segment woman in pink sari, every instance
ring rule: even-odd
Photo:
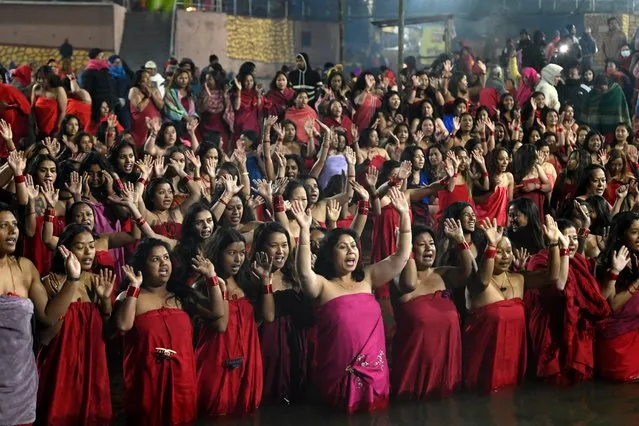
[[[361,132],[365,128],[369,127],[377,109],[381,107],[382,103],[382,99],[381,92],[375,88],[375,76],[370,72],[364,72],[359,77],[356,84],[355,95],[354,102],[356,106],[356,112],[353,121]]]
[[[145,70],[138,70],[135,75],[135,81],[129,92],[129,102],[132,121],[130,130],[135,142],[137,148],[142,149],[145,142],[148,130],[147,125],[148,120],[156,118],[160,119],[163,116],[161,112],[164,107],[164,100],[158,88],[152,86],[149,72]]]
[[[308,94],[304,91],[299,91],[295,98],[295,105],[287,109],[284,116],[285,120],[290,120],[296,125],[296,138],[300,143],[304,144],[308,141],[309,137],[305,129],[305,125],[309,120],[313,122],[316,129],[319,130],[319,127],[315,121],[318,117],[317,113],[308,105]]]
[[[297,269],[303,292],[319,305],[316,311],[317,329],[317,349],[315,370],[313,375],[322,398],[332,405],[348,412],[369,411],[387,407],[389,395],[389,369],[386,357],[384,330],[380,307],[371,292],[400,274],[409,259],[412,244],[408,201],[404,194],[396,188],[392,188],[389,193],[393,206],[400,213],[399,240],[397,251],[382,261],[363,268],[360,264],[359,236],[351,230],[336,228],[327,233],[318,251],[314,269],[311,260],[310,238],[311,214],[300,201],[293,201],[292,210],[300,228],[296,260]]]
[[[234,117],[229,97],[225,92],[225,85],[224,76],[221,72],[211,71],[205,71],[200,77],[202,89],[197,100],[196,107],[198,114],[201,118],[201,123],[198,130],[201,132],[201,139],[205,141],[206,133],[215,132],[220,134],[221,143],[220,147],[225,150],[229,141],[229,131],[233,126],[233,121]]]
[[[515,98],[516,104],[522,107],[529,101],[532,95],[535,91],[535,87],[536,87],[540,80],[540,76],[534,68],[529,67],[523,69],[522,73],[520,86],[516,93]]]
[[[238,76],[234,81],[234,92],[232,96],[232,104],[235,112],[232,141],[238,140],[244,131],[254,131],[259,138],[261,127],[260,116],[264,101],[261,90],[256,89],[253,74],[244,74]]]
[[[281,118],[286,110],[291,104],[296,96],[296,92],[289,85],[287,74],[282,71],[278,71],[275,76],[270,85],[270,89],[267,93],[265,97],[268,102],[267,113],[269,116],[274,115]]]

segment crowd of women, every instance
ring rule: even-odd
[[[128,423],[138,425],[186,425],[200,419],[253,413],[262,404],[326,403],[348,412],[386,408],[390,399],[407,400],[449,396],[462,389],[483,393],[521,384],[525,377],[559,385],[577,384],[597,377],[624,382],[639,378],[639,258],[638,156],[629,123],[619,123],[611,134],[599,134],[577,119],[574,106],[553,97],[561,68],[543,69],[539,91],[528,84],[540,78],[533,69],[524,69],[521,83],[500,95],[495,108],[482,104],[475,77],[483,89],[487,80],[460,72],[461,64],[444,55],[427,71],[408,69],[398,77],[388,70],[347,75],[337,66],[322,77],[313,71],[307,55],[299,54],[294,72],[276,72],[266,92],[254,78],[254,64],[246,63],[230,83],[220,64],[213,63],[199,74],[189,62],[168,75],[164,94],[152,83],[153,70],[138,70],[128,97],[132,123],[122,127],[106,99],[95,108],[100,90],[79,87],[76,78],[45,64],[35,71],[30,100],[12,83],[0,84],[0,131],[6,160],[0,169],[0,355],[0,424],[109,425],[113,418],[109,359],[121,364],[124,385],[123,406]],[[109,66],[92,62],[82,81],[100,81]]]

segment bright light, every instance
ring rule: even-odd
[[[193,6],[190,6],[185,9],[187,13],[188,12],[192,12],[197,10],[197,8]]]
[[[569,48],[568,45],[564,44],[559,47],[559,52],[563,54],[564,53],[568,52]]]

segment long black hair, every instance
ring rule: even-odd
[[[230,277],[229,273],[223,268],[223,262],[224,250],[230,245],[234,243],[244,243],[246,247],[246,241],[243,235],[238,231],[231,228],[219,227],[205,245],[205,257],[211,260],[215,266],[217,274],[222,278],[226,279]],[[235,281],[249,299],[254,300],[258,294],[257,289],[253,284],[252,274],[250,268],[247,254],[243,263],[238,272],[234,277]]]
[[[99,237],[99,235],[85,225],[72,223],[65,227],[59,237],[57,247],[64,246],[71,250],[70,248],[74,239],[79,235],[86,232],[92,235],[95,242]],[[65,259],[57,249],[53,256],[50,272],[61,274],[66,274]]]
[[[195,227],[196,219],[197,215],[202,212],[210,212],[209,208],[201,203],[194,203],[188,210],[184,217],[182,227],[182,236],[173,250],[171,254],[173,261],[173,274],[178,281],[182,282],[186,282],[192,273],[191,264],[191,259],[195,257],[198,253],[198,249],[202,241]],[[216,228],[215,217],[211,214],[213,221],[213,230]]]
[[[468,207],[472,208],[471,204],[464,202],[454,202],[445,209],[439,220],[436,242],[437,246],[437,253],[436,264],[441,265],[449,265],[447,266],[459,265],[461,261],[456,245],[450,243],[449,239],[444,232],[444,224],[446,219],[461,220],[462,212]],[[486,246],[486,241],[485,234],[477,225],[471,233],[471,240],[477,249],[477,253],[483,253]]]
[[[359,253],[358,263],[351,276],[356,282],[360,282],[364,280],[365,275],[362,265],[361,267],[362,254],[359,237],[357,233],[350,229],[340,228],[336,228],[327,232],[320,245],[317,255],[317,259],[314,268],[315,272],[320,275],[329,280],[338,278],[337,272],[335,266],[335,258],[334,249],[342,235],[349,235],[357,242]]]
[[[508,204],[508,208],[513,207],[527,217],[527,225],[519,230],[515,231],[511,228],[508,229],[506,234],[511,241],[514,248],[526,248],[531,254],[535,254],[545,247],[539,214],[539,210],[534,202],[527,198],[515,198]]]
[[[613,254],[617,252],[624,244],[630,251],[633,254],[632,248],[626,244],[626,233],[631,227],[634,222],[639,221],[639,213],[633,212],[621,212],[612,219],[610,231],[604,248],[600,253],[597,259],[596,270],[596,275],[600,282],[606,282],[605,275],[610,268]],[[635,256],[631,256],[631,264],[621,271],[615,285],[616,288],[620,291],[627,289],[636,279],[639,272],[639,267]]]
[[[289,249],[289,253],[285,263],[281,270],[285,280],[294,285],[298,286],[298,280],[296,274],[294,263],[294,251],[291,245],[291,238],[289,232],[278,222],[271,221],[260,224],[254,231],[253,244],[252,242],[249,258],[250,263],[254,261],[256,253],[265,252],[270,236],[277,233],[285,234]]]

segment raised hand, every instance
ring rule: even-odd
[[[373,166],[371,166],[373,165],[369,166],[366,172],[365,177],[367,185],[371,188],[375,188],[377,183],[379,174],[379,170]]]
[[[201,161],[199,157],[200,156],[195,155],[193,151],[191,150],[186,150],[185,152],[185,156],[188,161],[198,170],[201,168]]]
[[[150,134],[151,133],[157,135],[159,132],[161,128],[161,122],[159,118],[160,117],[155,117],[151,118],[147,117],[146,120],[147,129],[148,129]]]
[[[199,254],[192,258],[191,262],[193,270],[202,275],[209,278],[216,276],[215,268],[211,260]]]
[[[111,269],[101,269],[99,273],[92,276],[92,282],[93,288],[99,297],[103,300],[109,300],[111,297],[114,288],[116,276]]]
[[[409,205],[407,200],[403,192],[396,187],[393,187],[389,190],[388,195],[392,205],[398,213],[402,214],[403,213],[408,213],[409,209]]]
[[[621,185],[615,190],[616,198],[621,200],[625,199],[628,194],[629,187],[627,186],[629,185]]]
[[[52,182],[46,181],[41,189],[42,193],[49,208],[55,208],[59,198],[59,190],[55,188]]]
[[[517,270],[524,270],[530,255],[525,247],[520,249],[515,249],[514,252],[514,265]]]
[[[0,136],[6,141],[12,141],[13,139],[13,135],[11,127],[4,119],[0,119]]]
[[[357,157],[353,149],[352,148],[347,146],[344,151],[344,156],[348,165],[355,165],[357,161]]]
[[[31,175],[25,175],[25,183],[27,188],[27,192],[30,200],[35,200],[38,196],[40,192],[40,186],[38,185],[34,185],[34,183],[33,179]]]
[[[582,204],[576,200],[574,202],[574,206],[575,210],[584,223],[584,228],[589,228],[591,221],[590,214],[587,205]]]
[[[460,130],[461,126],[461,122],[459,117],[454,117],[453,120],[453,133],[455,133]]]
[[[545,215],[545,223],[543,226],[543,230],[546,237],[551,243],[555,242],[559,242],[561,248],[567,248],[569,244],[568,238],[563,235],[559,229],[557,224],[554,219],[551,215]]]
[[[253,181],[255,186],[250,188],[266,200],[267,199],[271,199],[273,195],[273,188],[272,183],[265,179],[257,179]]]
[[[103,184],[106,191],[109,195],[114,193],[114,187],[113,189],[114,180],[113,176],[106,170],[102,170]]]
[[[272,128],[276,125],[278,121],[278,117],[275,115],[270,115],[264,119],[264,126],[269,129]],[[280,128],[281,130],[281,125]]]
[[[480,227],[485,233],[488,241],[488,245],[496,247],[503,235],[503,228],[498,226],[495,218],[491,219],[486,218],[480,225]]]
[[[122,271],[129,282],[129,285],[136,288],[140,288],[143,281],[143,277],[141,271],[135,271],[131,265],[125,265],[122,267]]]
[[[272,194],[276,194],[281,195],[288,184],[289,180],[286,176],[281,178],[277,178],[274,182],[271,183],[272,189]]]
[[[296,200],[291,202],[291,212],[301,228],[310,228],[312,222],[312,218],[310,209],[304,209],[304,206],[301,201]]]
[[[451,218],[447,218],[444,222],[444,234],[449,238],[454,240],[459,243],[463,243],[465,240],[465,238],[462,226],[460,220],[456,220]]]
[[[257,252],[255,255],[255,259],[252,264],[252,271],[254,275],[261,279],[262,283],[271,284],[272,272],[274,260],[274,256],[270,258],[267,253],[263,252]]]
[[[194,133],[197,128],[199,124],[199,120],[195,117],[191,117],[191,119],[186,122],[186,129],[189,134],[190,134]]]
[[[600,149],[597,155],[597,157],[598,159],[601,164],[601,165],[605,167],[609,160],[609,156],[607,151],[604,149]]]
[[[329,199],[326,205],[326,213],[327,219],[333,222],[337,222],[339,219],[342,210],[342,206],[337,199]]]
[[[184,173],[185,163],[183,162],[179,162],[175,159],[173,158],[169,158],[169,165],[177,174]]]
[[[168,169],[168,164],[166,167],[164,164],[164,158],[163,156],[159,156],[154,160],[153,165],[154,172],[156,177],[160,177],[164,176],[164,175]]]
[[[280,123],[275,122],[272,126],[272,128],[275,132],[277,135],[278,140],[280,140],[284,139],[284,131]],[[277,117],[274,118],[277,120]]]
[[[251,195],[247,201],[247,205],[249,208],[253,210],[260,206],[260,205],[265,204],[265,200],[262,196],[258,195],[257,196],[253,195]]]
[[[117,124],[117,116],[114,114],[109,114],[107,120],[107,124],[109,128],[116,128]]]
[[[618,274],[629,265],[631,259],[630,257],[630,253],[627,247],[625,245],[620,247],[618,251],[613,251],[611,260],[611,264],[610,266],[611,270]]]
[[[353,142],[357,142],[359,139],[359,134],[357,125],[353,124],[352,124],[350,128],[350,133],[352,137]]]
[[[231,195],[235,195],[243,189],[244,185],[237,185],[238,179],[236,176],[229,175],[225,175],[227,176],[222,177],[222,182],[224,186],[225,192]]]
[[[369,201],[370,197],[368,190],[367,190],[361,185],[356,181],[352,178],[349,182],[354,191],[357,193],[360,199],[365,201]]]
[[[22,176],[26,167],[26,158],[24,152],[15,150],[10,152],[7,161],[12,170],[13,170],[14,176]]]
[[[218,160],[216,160],[212,158],[206,158],[205,160],[205,164],[206,172],[212,180],[216,175],[217,173],[216,169],[217,161]]]
[[[79,280],[81,273],[81,266],[79,261],[75,255],[67,249],[64,245],[59,245],[58,249],[64,260],[65,268],[67,279],[74,280]]]
[[[46,137],[43,143],[45,147],[49,152],[49,153],[53,158],[57,157],[60,152],[61,146],[57,139],[55,138]]]
[[[412,166],[411,161],[406,160],[408,161],[403,161],[400,166],[397,176],[398,178],[403,180],[408,178],[410,175],[412,171]]]
[[[69,177],[69,181],[65,184],[66,188],[71,194],[81,196],[82,193],[83,181],[84,178],[80,176],[78,172],[73,171]]]
[[[485,159],[482,154],[477,151],[473,151],[472,154],[473,159],[478,163],[481,168],[485,170],[486,166],[485,161]]]

